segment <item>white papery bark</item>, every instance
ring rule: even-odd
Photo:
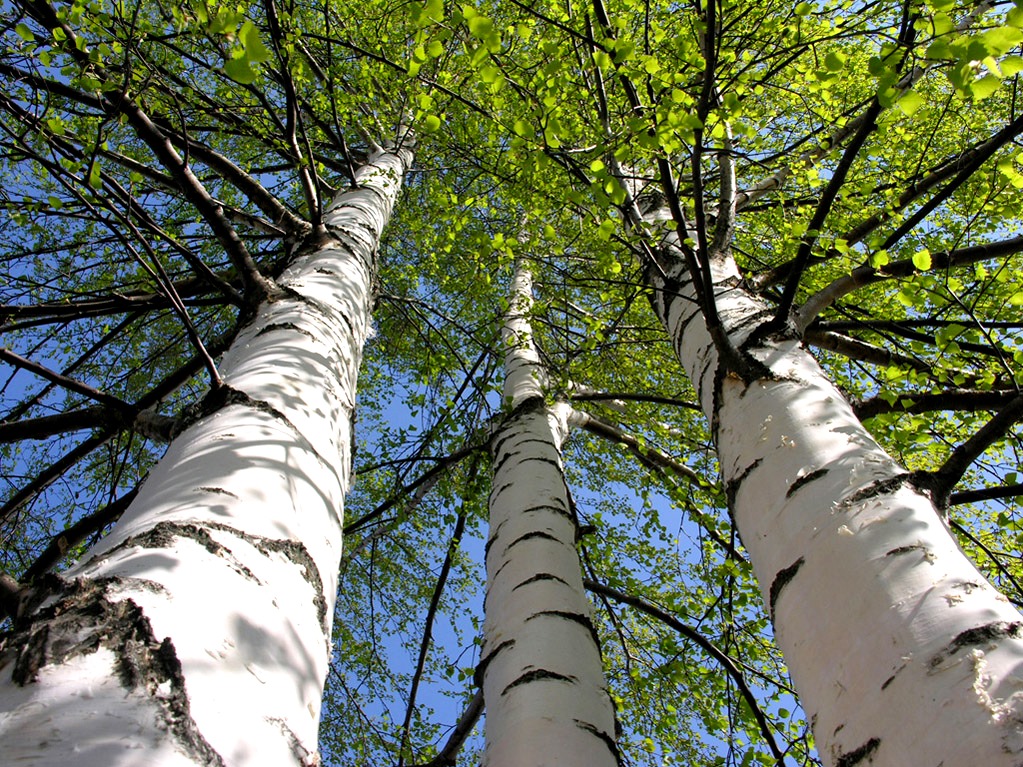
[[[868,434],[841,395],[797,340],[753,337],[755,331],[773,312],[741,288],[734,263],[724,259],[716,265],[717,306],[734,345],[746,348],[771,371],[747,387],[737,376],[723,372],[684,268],[679,264],[666,277],[651,271],[656,307],[713,425],[731,510],[773,618],[775,631],[825,764],[840,767],[869,764],[902,767],[1023,765],[1023,618],[987,581],[957,546],[929,498]]]
[[[114,530],[50,587],[50,593],[3,649],[0,689],[0,737],[4,764],[109,767],[117,765],[316,765],[320,702],[330,654],[331,625],[342,536],[343,498],[350,482],[352,425],[356,378],[369,322],[376,247],[412,157],[409,148],[377,154],[358,174],[359,187],[339,195],[324,218],[330,234],[314,251],[298,257],[277,282],[283,294],[262,304],[225,355],[219,369],[228,389],[227,398],[176,438]]]
[[[501,331],[501,338],[505,348],[505,370],[504,397],[513,409],[530,398],[543,398],[546,388],[547,378],[533,340],[531,323],[529,317],[533,302],[532,295],[533,288],[531,272],[518,260],[513,275],[508,308]]]
[[[618,767],[614,711],[604,680],[600,650],[583,584],[576,542],[577,521],[563,473],[561,447],[568,434],[572,408],[564,404],[546,407],[541,395],[542,374],[528,323],[531,294],[530,274],[519,265],[513,285],[513,297],[506,322],[505,397],[514,403],[513,413],[492,439],[494,466],[486,560],[488,584],[485,606],[483,657],[480,668],[486,711],[484,764],[488,767],[534,767],[548,763],[569,767]]]

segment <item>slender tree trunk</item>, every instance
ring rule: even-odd
[[[226,386],[202,416],[175,439],[116,528],[67,572],[41,585],[1,647],[0,736],[5,764],[104,767],[115,765],[313,765],[318,763],[317,734],[322,690],[331,651],[331,624],[342,535],[343,499],[350,483],[352,423],[356,378],[369,323],[376,248],[412,155],[409,148],[378,153],[358,174],[359,187],[337,197],[325,218],[328,233],[313,251],[298,257],[278,281],[280,295],[263,303],[221,361],[220,370]]]
[[[563,404],[547,407],[542,397],[543,373],[532,342],[527,314],[531,300],[530,274],[520,266],[516,271],[511,306],[502,335],[507,346],[505,394],[514,411],[492,438],[494,465],[486,561],[488,582],[485,611],[482,681],[487,712],[485,764],[489,767],[533,767],[544,764],[586,767],[618,767],[613,706],[604,681],[600,651],[583,585],[576,542],[577,522],[563,473],[560,450],[569,430],[570,407]]]
[[[723,369],[698,306],[690,279],[679,257],[665,275],[649,271],[656,310],[696,388],[714,431],[731,511],[754,568],[803,707],[813,725],[817,746],[825,764],[846,767],[869,764],[890,766],[1023,765],[1023,618],[984,578],[960,550],[927,493],[867,433],[846,401],[796,339],[756,333],[773,311],[742,288],[732,259],[720,258],[715,265],[716,302],[731,343],[762,361],[764,368],[750,385]]]

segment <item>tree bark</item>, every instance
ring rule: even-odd
[[[219,364],[225,386],[206,400],[203,414],[176,438],[116,527],[69,570],[35,585],[0,648],[0,729],[5,763],[24,765],[316,765],[320,701],[331,650],[331,625],[342,536],[343,499],[350,483],[355,384],[370,313],[378,241],[411,160],[410,148],[378,152],[359,172],[358,186],[338,196],[325,215],[327,233],[290,265]]]
[[[583,586],[576,542],[578,524],[562,468],[561,447],[569,432],[570,408],[566,403],[547,407],[541,395],[544,377],[531,337],[528,315],[532,297],[529,273],[519,265],[513,284],[512,301],[505,325],[505,396],[514,411],[492,438],[493,488],[490,497],[490,535],[486,549],[487,580],[483,649],[480,670],[487,713],[484,763],[489,767],[534,767],[543,763],[573,767],[618,767],[614,708],[605,683],[599,644]]]
[[[761,374],[748,384],[722,366],[702,317],[688,273],[680,260],[648,273],[654,307],[669,333],[712,425],[732,515],[753,565],[781,647],[825,764],[846,767],[857,765],[1020,765],[1023,752],[1023,618],[984,578],[956,544],[924,485],[887,455],[857,420],[851,407],[793,335],[761,332],[774,310],[741,287],[738,270],[730,257],[714,260],[715,301],[732,346],[762,363]]]

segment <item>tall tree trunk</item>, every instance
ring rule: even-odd
[[[502,335],[506,346],[505,397],[513,412],[491,439],[494,464],[486,561],[488,584],[485,607],[482,683],[487,713],[485,764],[491,767],[532,767],[543,764],[589,767],[618,767],[614,711],[603,677],[602,660],[583,585],[576,542],[577,522],[563,472],[560,449],[568,433],[571,408],[563,404],[547,407],[542,397],[544,374],[531,339],[528,316],[532,291],[529,273],[521,265],[516,269],[511,305]]]
[[[318,763],[317,740],[320,702],[331,649],[331,626],[342,535],[343,498],[350,484],[352,423],[357,372],[368,331],[377,244],[412,157],[408,148],[378,152],[358,173],[358,187],[337,197],[325,218],[328,232],[312,251],[298,257],[279,279],[280,294],[262,304],[225,355],[219,368],[226,385],[201,417],[175,439],[116,528],[67,572],[41,585],[2,644],[3,677],[0,681],[0,733],[5,763],[24,765],[312,765]]]
[[[680,256],[661,273],[655,268],[648,272],[656,309],[712,423],[731,512],[754,568],[802,704],[812,724],[820,756],[828,765],[1020,765],[1023,761],[1023,618],[984,578],[960,550],[927,493],[867,433],[847,403],[796,338],[758,332],[773,312],[766,304],[742,289],[735,262],[723,256],[713,263],[717,307],[731,344],[764,364],[750,384],[723,367],[699,309],[691,280]]]

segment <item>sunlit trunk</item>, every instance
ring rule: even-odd
[[[846,767],[857,765],[1020,765],[1023,747],[1023,618],[983,577],[958,547],[925,491],[867,434],[847,402],[797,340],[754,334],[771,315],[766,305],[742,289],[734,263],[721,259],[715,275],[718,308],[731,341],[763,362],[767,370],[747,387],[739,377],[722,370],[687,275],[680,263],[665,276],[651,270],[654,304],[694,385],[713,428],[730,506],[772,616],[777,636],[825,764]]]
[[[115,765],[312,765],[318,763],[317,735],[321,696],[331,649],[331,625],[342,536],[343,498],[350,484],[352,424],[356,378],[367,333],[377,244],[411,158],[409,149],[381,152],[358,172],[359,187],[338,196],[325,217],[329,233],[313,251],[299,256],[277,281],[282,295],[263,303],[218,366],[227,388],[173,442],[116,528],[69,570],[40,588],[42,603],[28,612],[3,647],[4,672],[0,686],[0,736],[4,764],[104,767]]]
[[[531,339],[528,316],[531,288],[528,272],[519,267],[514,281],[512,302],[502,338],[507,345],[505,397],[513,411],[492,438],[493,488],[490,498],[490,532],[486,556],[488,586],[486,594],[482,678],[486,708],[486,746],[484,762],[489,767],[533,767],[544,764],[586,767],[616,767],[618,762],[613,705],[604,682],[600,651],[583,586],[576,540],[578,525],[562,469],[561,447],[569,432],[570,408],[566,405],[546,406],[541,395],[543,376]]]

